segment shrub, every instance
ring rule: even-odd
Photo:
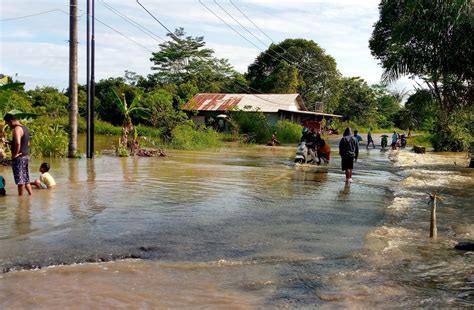
[[[252,109],[247,107],[242,110],[235,111],[231,112],[230,122],[234,128],[234,130],[242,134],[246,137],[246,142],[253,143],[266,143],[270,139],[271,135],[271,129],[268,123],[267,117],[261,112],[257,109]]]
[[[277,133],[278,140],[282,143],[296,143],[300,141],[303,127],[301,125],[297,124],[284,120],[282,121],[278,121],[274,129]]]
[[[171,145],[173,148],[187,150],[198,149],[213,148],[217,148],[222,146],[219,133],[211,128],[201,127],[195,127],[189,124],[183,124],[175,127],[172,132],[172,140]]]
[[[68,134],[60,125],[55,125],[50,127],[33,127],[32,144],[32,155],[36,157],[63,157],[67,154],[68,142]]]

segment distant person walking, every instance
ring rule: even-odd
[[[369,128],[369,130],[367,134],[367,144],[366,148],[368,149],[371,143],[374,149],[376,148],[374,142],[373,137],[372,139],[372,134],[371,132],[372,128]]]
[[[29,143],[29,132],[26,126],[24,126],[16,119],[15,115],[7,113],[4,117],[4,120],[13,131],[11,144],[12,162],[12,168],[15,182],[18,188],[18,196],[23,196],[24,187],[30,196],[32,193],[32,189],[30,183],[28,167]]]
[[[354,138],[356,138],[357,142],[359,143],[364,140],[363,139],[359,134],[358,136],[358,130],[354,130]]]
[[[352,136],[351,130],[350,128],[346,128],[343,134],[343,138],[340,140],[339,147],[339,151],[341,158],[341,162],[342,170],[345,171],[346,179],[346,183],[352,183],[352,175],[353,165],[354,161],[356,161],[358,157],[359,151],[358,143],[356,138]]]
[[[395,130],[392,135],[392,145],[391,143],[392,150],[396,150],[397,147],[398,135]]]

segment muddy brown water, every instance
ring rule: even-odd
[[[337,153],[327,168],[295,167],[292,162],[295,149],[291,147],[227,147],[221,150],[196,152],[171,151],[169,158],[119,158],[103,155],[93,160],[51,160],[52,172],[59,184],[52,191],[35,191],[33,198],[16,196],[10,170],[0,167],[0,174],[7,178],[9,196],[0,198],[0,297],[0,308],[24,308],[33,307],[56,308],[72,307],[91,308],[217,308],[244,309],[286,307],[296,308],[327,307],[386,307],[391,306],[474,307],[473,255],[453,250],[453,245],[462,240],[474,240],[473,179],[472,171],[458,166],[464,159],[461,154],[416,156],[405,152],[398,154],[363,149],[354,176],[355,182],[349,186],[345,185]],[[429,241],[429,209],[425,192],[442,189],[444,200],[438,209],[439,240]],[[41,160],[31,161],[31,174],[35,176]],[[389,162],[389,153],[397,162]]]

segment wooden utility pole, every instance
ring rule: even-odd
[[[77,78],[78,74],[77,47],[78,43],[77,36],[77,0],[70,0],[70,20],[69,51],[69,138],[68,157],[73,157],[77,156],[77,128],[78,106],[78,95]]]
[[[87,144],[86,148],[87,158],[93,159],[94,155],[94,109],[95,87],[95,0],[87,0],[87,42],[86,46],[87,50],[86,52],[87,64],[87,125]]]

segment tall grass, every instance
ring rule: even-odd
[[[189,124],[183,124],[175,127],[172,132],[172,140],[170,146],[176,149],[189,150],[210,149],[214,148],[218,148],[222,146],[221,136],[214,130],[212,128],[200,127],[199,128]]]
[[[300,141],[303,127],[301,125],[284,120],[279,120],[274,128],[274,131],[276,131],[278,140],[282,143],[296,143]]]

